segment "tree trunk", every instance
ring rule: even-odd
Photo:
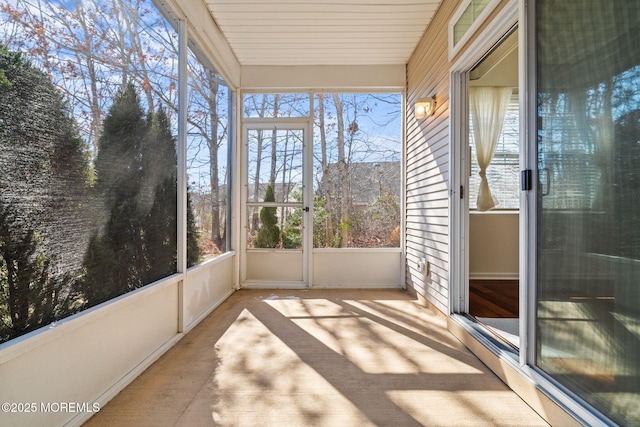
[[[264,138],[262,130],[258,130],[257,141],[256,168],[254,179],[253,202],[258,202],[260,183],[260,176],[261,162],[263,143]],[[252,218],[252,230],[257,230],[259,226],[259,217],[258,212],[254,207]],[[259,117],[264,117],[266,108],[266,97],[263,97]]]
[[[112,0],[112,10],[115,15],[113,20],[119,24],[115,30],[116,37],[114,49],[119,53],[121,63],[119,65],[122,72],[121,81],[124,88],[129,82],[129,66],[132,62],[129,57],[131,55],[127,53],[126,38],[126,32],[122,24],[123,17],[122,16],[123,11],[121,2],[118,0]]]
[[[327,159],[327,145],[325,123],[325,103],[324,94],[319,94],[319,121],[321,150],[321,167],[323,175],[322,184],[322,193],[324,194],[325,202],[325,211],[327,215],[327,221],[325,231],[325,246],[327,245],[331,246],[334,236],[333,217],[333,213],[331,193],[331,179]]]
[[[340,247],[347,247],[349,243],[350,231],[350,192],[349,171],[345,151],[345,138],[343,110],[343,106],[338,94],[332,94],[336,109],[337,133],[338,157],[339,183],[341,187],[340,214],[340,226],[341,232]]]
[[[89,42],[89,52],[82,52],[86,62],[90,88],[90,104],[91,118],[89,142],[92,148],[92,159],[96,159],[98,148],[98,143],[100,136],[102,124],[101,113],[101,109],[99,103],[99,99],[97,77],[95,62],[91,54],[92,46]],[[78,14],[78,20],[81,26],[83,36],[87,42],[91,39],[89,28],[86,21],[84,10],[82,6],[82,1],[76,1],[75,3]],[[78,58],[78,62],[80,62],[80,50],[76,54]]]
[[[275,195],[277,194],[275,183],[276,177],[277,155],[277,129],[274,128],[272,132],[271,141],[271,166],[269,183],[273,186]],[[275,93],[274,98],[274,119],[278,114],[278,109],[279,95]]]
[[[211,239],[216,246],[220,249],[223,242],[223,235],[221,234],[220,219],[219,169],[218,148],[219,150],[218,139],[218,131],[217,96],[219,87],[211,70],[207,70],[206,76],[207,76],[208,91],[207,96],[209,111],[209,122],[210,129],[207,137],[210,161],[210,178],[211,200],[211,210],[212,214],[211,223]]]

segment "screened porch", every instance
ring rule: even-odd
[[[638,347],[637,294],[627,273],[635,271],[638,260],[596,259],[570,285],[607,287],[593,298],[604,309],[605,325],[623,338],[621,347],[610,346],[605,332],[594,335],[601,352],[582,370],[592,349],[574,339],[554,339],[546,354],[560,371],[548,372],[540,365],[535,269],[546,262],[535,254],[536,136],[535,25],[545,30],[546,15],[571,20],[571,12],[547,0],[314,1],[310,0],[0,0],[0,397],[2,426],[103,425],[386,425],[602,425],[637,419],[637,358],[624,356],[608,371],[608,348],[634,356]],[[635,64],[636,5],[629,1],[630,13],[602,14],[585,3],[582,12],[626,33],[618,69]],[[474,102],[489,87],[501,87],[504,114],[493,114],[487,127],[479,118],[490,107]],[[558,194],[562,209],[590,209],[571,179]],[[580,377],[595,394],[572,388],[573,375]],[[609,292],[614,281],[625,284],[616,300]],[[553,251],[550,272],[565,268]],[[481,133],[502,140],[496,152]],[[578,184],[596,187],[596,171]],[[565,243],[569,248],[581,241],[572,234]],[[638,67],[624,75],[637,82]],[[571,353],[554,351],[568,341]],[[493,203],[488,181],[502,205]],[[552,108],[549,123],[560,113]]]

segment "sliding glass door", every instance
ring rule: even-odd
[[[619,424],[640,425],[640,261],[640,3],[636,0],[611,2],[607,0],[568,2],[538,0],[536,9],[537,53],[537,160],[538,176],[536,238],[536,329],[535,348],[536,366]]]

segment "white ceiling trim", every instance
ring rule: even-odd
[[[243,89],[252,90],[262,90],[266,89],[275,91],[288,90],[312,90],[319,91],[342,90],[361,90],[400,91],[404,89],[406,78],[406,66],[402,64],[394,65],[376,65],[362,66],[354,65],[338,66],[334,65],[292,66],[243,66],[241,73],[241,85]]]
[[[215,64],[218,71],[234,90],[240,86],[240,72],[241,66],[231,46],[217,26],[208,9],[202,0],[163,0],[164,4],[177,13],[182,18],[186,20],[188,29],[190,35],[207,56],[211,63]]]

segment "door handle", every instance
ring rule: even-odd
[[[550,191],[550,183],[551,177],[549,168],[544,167],[546,168],[541,169],[542,172],[544,172],[545,180],[544,184],[546,189],[542,190],[541,196],[545,196],[549,195]],[[540,174],[539,179],[541,186],[542,184],[542,175],[544,174]]]
[[[310,208],[307,206],[308,207],[304,207],[303,209],[305,212],[309,212]]]

